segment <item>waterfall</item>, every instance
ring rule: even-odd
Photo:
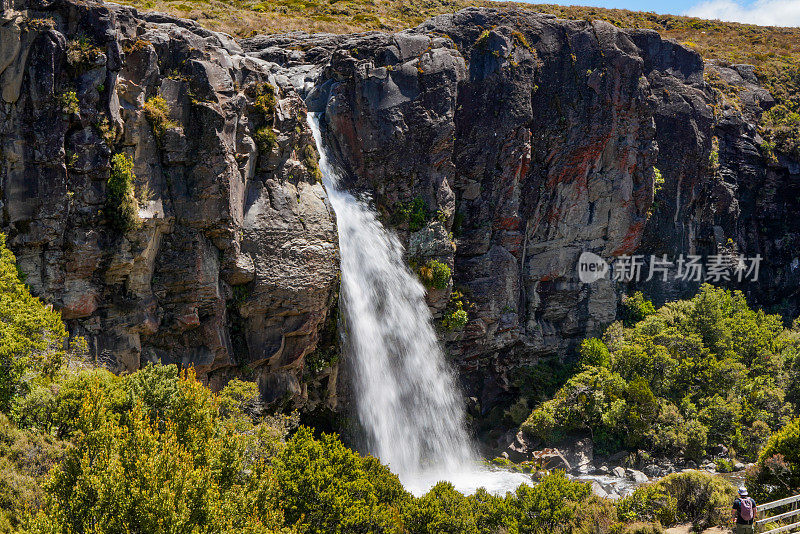
[[[439,480],[450,480],[461,490],[472,491],[479,485],[490,487],[496,484],[486,478],[489,472],[478,468],[478,456],[466,431],[463,404],[455,380],[437,340],[430,312],[425,301],[425,290],[405,262],[403,247],[395,235],[381,224],[375,213],[367,204],[341,188],[339,171],[328,158],[322,139],[318,114],[309,113],[309,121],[320,156],[319,163],[324,185],[337,219],[341,260],[341,281],[340,300],[346,326],[345,352],[353,371],[353,383],[357,415],[365,431],[368,450],[397,473],[405,486],[415,494],[425,491]],[[516,475],[514,486],[522,482]]]

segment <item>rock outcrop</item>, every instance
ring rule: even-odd
[[[630,289],[606,280],[582,284],[576,273],[577,257],[586,250],[607,259],[626,254],[760,253],[765,259],[761,281],[745,288],[759,302],[797,312],[798,163],[762,154],[755,122],[772,101],[747,66],[705,65],[698,54],[650,31],[623,30],[601,21],[567,21],[523,10],[473,8],[436,18],[399,34],[313,35],[299,33],[257,37],[240,42],[167,15],[90,2],[5,0],[0,52],[3,227],[33,290],[61,310],[72,334],[87,336],[94,354],[116,370],[134,369],[148,361],[191,363],[215,386],[236,375],[258,378],[265,401],[278,405],[337,409],[336,305],[338,270],[336,225],[317,175],[315,149],[305,121],[306,111],[322,112],[328,149],[348,175],[346,187],[369,196],[384,219],[404,239],[412,266],[445,263],[453,274],[447,286],[429,291],[429,304],[438,322],[462,304],[470,316],[465,328],[442,329],[442,338],[482,416],[516,396],[515,376],[544,357],[567,357],[584,336],[596,335],[615,318],[621,292]],[[106,187],[115,153],[133,158],[140,221],[133,231],[116,231],[110,218]],[[697,283],[637,284],[658,300],[688,295]],[[166,102],[166,113],[158,113],[158,95]],[[655,191],[656,167],[665,183]]]
[[[231,375],[258,379],[266,402],[319,405],[335,399],[336,367],[319,362],[313,370],[304,361],[314,350],[337,296],[338,263],[335,221],[316,170],[314,142],[305,122],[305,106],[288,76],[312,83],[308,68],[291,71],[246,55],[230,37],[204,30],[193,23],[98,3],[58,1],[21,5],[5,11],[2,29],[2,90],[1,124],[3,228],[32,289],[60,309],[72,335],[85,335],[94,356],[116,371],[135,370],[148,361],[192,365],[213,385],[223,385]],[[138,220],[131,231],[120,231],[110,222],[107,190],[112,156],[121,153],[132,160]]]

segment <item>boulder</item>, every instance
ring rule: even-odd
[[[649,480],[647,475],[640,471],[632,469],[627,470],[627,477],[631,480],[638,485],[647,483]]]

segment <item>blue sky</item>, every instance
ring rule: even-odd
[[[651,0],[646,2],[630,0],[534,0],[534,3],[555,3],[565,5],[585,5],[612,8],[618,8],[642,11],[653,11],[658,13],[696,16],[704,18],[765,25],[786,26],[800,26],[800,0]]]
[[[692,7],[700,2],[696,0],[657,0],[646,2],[631,0],[536,0],[531,3],[554,3],[564,5],[578,5],[626,9],[638,11],[653,11],[658,13],[671,14],[683,14]]]

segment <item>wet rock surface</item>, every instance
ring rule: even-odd
[[[445,288],[431,289],[427,300],[438,324],[451,310],[457,293],[470,317],[464,329],[440,330],[477,417],[489,417],[513,401],[528,368],[544,358],[569,358],[577,343],[614,321],[621,291],[642,288],[658,300],[690,295],[698,285],[674,282],[621,287],[605,279],[588,285],[577,279],[576,258],[586,250],[608,259],[624,254],[759,253],[765,258],[760,281],[746,290],[759,303],[797,312],[798,164],[781,156],[766,158],[754,123],[772,101],[747,66],[704,65],[698,54],[652,32],[623,30],[603,22],[567,21],[525,11],[476,8],[438,17],[399,34],[311,35],[300,33],[254,37],[239,42],[189,21],[113,5],[65,0],[45,3],[5,0],[0,34],[2,227],[34,292],[60,309],[73,335],[85,335],[95,356],[117,371],[136,369],[150,360],[193,365],[216,387],[237,376],[259,380],[264,400],[278,407],[342,409],[335,308],[338,292],[338,244],[335,221],[316,173],[315,148],[304,118],[308,111],[324,112],[325,141],[347,176],[347,188],[367,196],[405,244],[412,267],[443,262],[453,273]],[[125,154],[133,160],[140,223],[133,231],[119,232],[109,223],[106,188],[114,154]],[[147,103],[160,94],[168,107],[165,123],[147,117]],[[665,182],[654,192],[654,166]]]

